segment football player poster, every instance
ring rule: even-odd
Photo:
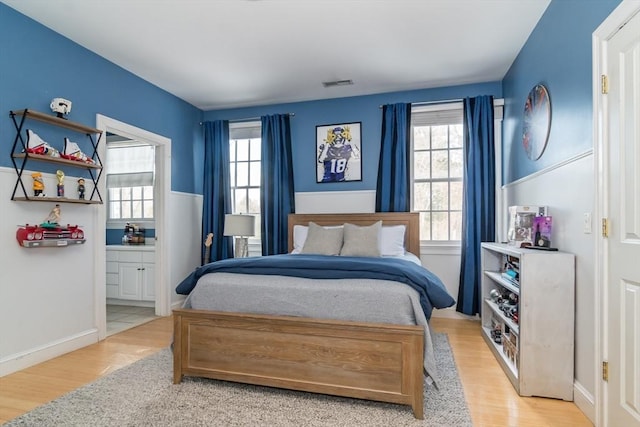
[[[361,154],[361,122],[329,125],[316,126],[316,141],[317,183],[335,182],[358,181],[362,181]]]

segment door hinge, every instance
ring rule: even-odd
[[[601,75],[601,93],[604,94],[608,94],[609,90],[609,86],[608,77],[607,75]]]
[[[609,376],[608,367],[608,363],[607,361],[603,361],[602,364],[602,378],[604,381],[608,381]]]
[[[602,236],[605,237],[609,237],[609,232],[610,226],[608,218],[603,218],[602,221]]]

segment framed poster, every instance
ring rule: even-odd
[[[538,160],[542,155],[546,147],[548,140],[551,122],[551,107],[549,95],[547,89],[544,85],[538,84],[529,92],[525,105],[524,112],[523,139],[523,147],[529,159],[534,160]]]
[[[316,157],[317,183],[358,181],[362,181],[361,146],[361,122],[347,123],[316,126]]]

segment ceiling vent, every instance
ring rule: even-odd
[[[349,79],[345,79],[347,80],[340,80],[324,82],[321,84],[325,87],[344,86],[353,85],[353,81]]]

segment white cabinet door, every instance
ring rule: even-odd
[[[141,269],[140,264],[128,263],[119,263],[119,278],[120,282],[119,291],[119,299],[140,300],[142,295],[141,284]]]
[[[155,268],[154,264],[144,263],[141,271],[142,275],[142,299],[146,301],[155,301]]]

